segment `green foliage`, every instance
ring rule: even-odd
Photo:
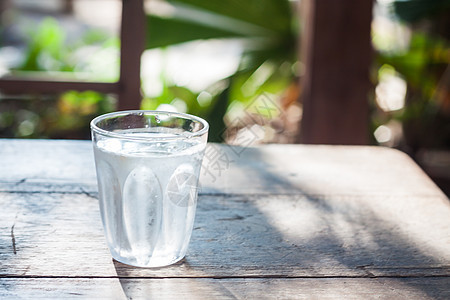
[[[118,77],[118,58],[116,64],[111,65],[111,63],[104,60],[111,57],[105,57],[105,52],[109,50],[117,52],[120,46],[118,39],[110,36],[99,30],[91,29],[82,34],[79,39],[73,40],[69,40],[65,32],[56,19],[49,17],[41,22],[36,28],[29,28],[26,30],[28,38],[25,42],[27,43],[26,52],[22,64],[13,70],[13,73],[19,71],[33,71],[42,72],[37,75],[43,75],[53,72],[65,72],[65,77],[76,77],[83,73],[89,73],[89,80],[98,80],[115,81]],[[102,66],[102,61],[105,61]]]
[[[379,66],[387,65],[396,70],[407,83],[406,105],[401,111],[389,113],[388,119],[396,119],[402,122],[405,142],[410,150],[415,151],[422,147],[450,147],[450,99],[446,82],[450,82],[447,74],[450,67],[450,44],[449,37],[445,35],[447,28],[442,28],[441,18],[434,18],[438,15],[449,15],[450,9],[450,0],[435,0],[431,1],[419,0],[411,0],[407,1],[395,1],[393,5],[395,13],[400,19],[417,25],[419,21],[428,18],[428,26],[424,27],[414,25],[408,51],[397,53],[378,53],[377,62]]]
[[[430,99],[435,91],[441,75],[437,70],[450,63],[448,52],[450,48],[450,43],[444,39],[430,36],[420,32],[413,33],[408,51],[404,53],[394,54],[383,54],[378,56],[378,61],[380,65],[387,64],[393,66],[405,79],[411,88],[422,91],[424,97]]]
[[[406,1],[405,0],[401,1],[395,1],[393,4],[395,14],[402,20],[411,23],[419,21],[425,18],[435,17],[437,15],[450,8],[450,0],[410,0]]]
[[[34,138],[62,138],[89,139],[90,135],[89,130],[89,123],[91,119],[99,114],[105,113],[114,110],[115,100],[109,96],[90,91],[82,92],[70,91],[57,96],[36,96],[28,95],[24,97],[3,97],[0,101],[0,136],[5,137]]]
[[[91,91],[79,92],[73,90],[59,95],[27,95],[23,97],[11,97],[3,96],[0,100],[0,136],[5,137],[38,138],[89,138],[89,122],[94,116],[115,110],[115,99],[110,96]],[[113,69],[118,69],[118,63],[114,66],[95,66],[96,61],[104,59],[103,51],[118,50],[119,46],[117,38],[111,37],[100,30],[88,30],[79,39],[68,42],[66,33],[55,18],[46,18],[35,28],[27,28],[26,52],[22,64],[11,72],[13,73],[33,71],[35,76],[43,75],[47,77],[52,77],[54,72],[64,72],[64,76],[74,77],[75,73],[96,69],[92,80],[110,79],[116,80]],[[98,51],[85,55],[80,55],[78,52],[93,46],[97,47]],[[98,59],[100,54],[103,59]]]
[[[268,29],[274,32],[285,32],[289,30],[291,26],[291,10],[289,5],[289,1],[275,0],[253,0],[241,1],[237,0],[215,1],[193,0],[170,0],[169,2],[175,5],[184,4],[196,9],[207,11],[221,16],[225,16],[235,20],[239,20],[247,23],[253,25]]]
[[[64,51],[62,51],[64,47],[65,35],[58,23],[54,18],[48,18],[43,20],[36,30],[29,33],[30,41],[24,62],[20,68],[21,70],[28,71],[43,71],[48,69],[48,64],[52,63],[58,70],[71,71],[73,70],[73,66],[64,62]]]
[[[114,100],[106,95],[91,91],[78,92],[76,91],[70,91],[63,94],[58,98],[56,108],[56,113],[53,118],[53,122],[48,124],[47,131],[49,135],[59,136],[65,132],[76,131],[84,132],[82,134],[89,137],[88,129],[87,125],[93,117],[103,113],[109,112],[114,110]]]
[[[165,18],[163,17],[150,15],[148,18],[148,26],[149,38],[147,38],[146,45],[147,49],[163,47],[199,39],[221,38],[238,37],[239,35],[234,32],[219,28],[215,28],[196,23],[191,20]]]
[[[164,17],[153,15],[148,15],[147,48],[164,47],[195,40],[206,39],[230,38],[242,40],[245,47],[239,67],[233,75],[218,82],[204,92],[212,97],[210,107],[201,107],[198,100],[199,94],[189,92],[184,88],[177,87],[165,82],[164,92],[158,97],[144,100],[143,108],[154,108],[163,103],[170,103],[177,99],[181,99],[186,103],[189,113],[196,114],[206,118],[211,123],[210,140],[215,141],[221,141],[221,136],[225,128],[224,118],[230,104],[236,101],[246,104],[250,102],[263,92],[281,94],[293,80],[295,76],[292,66],[296,60],[296,45],[298,34],[296,30],[296,18],[288,0],[254,0],[244,1],[230,0],[216,1],[194,0],[168,0],[175,10],[172,14]]]

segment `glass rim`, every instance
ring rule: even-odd
[[[138,141],[143,141],[150,142],[148,141],[187,139],[203,135],[208,133],[209,127],[209,123],[205,120],[199,117],[190,114],[174,112],[153,110],[127,110],[125,111],[119,111],[107,113],[96,117],[90,122],[90,127],[93,132],[106,136],[114,138]],[[160,115],[177,117],[179,118],[197,121],[203,125],[203,128],[196,132],[191,132],[187,131],[181,135],[172,136],[156,137],[134,136],[115,132],[106,130],[99,127],[97,125],[98,122],[107,118],[117,117],[129,115],[134,114],[138,114],[140,113],[152,115]]]

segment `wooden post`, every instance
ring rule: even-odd
[[[139,109],[142,98],[140,80],[140,68],[141,56],[145,46],[145,17],[143,0],[123,0],[121,34],[120,77],[119,84],[120,84],[118,97],[119,99],[118,110]]]
[[[3,14],[11,5],[11,0],[1,0],[0,3],[0,15],[3,16]],[[0,37],[1,39],[1,35]]]
[[[73,14],[74,9],[73,0],[65,0],[63,3],[63,7],[62,9],[63,13],[68,15]]]
[[[311,144],[367,144],[369,138],[368,94],[371,87],[369,79],[369,66],[372,54],[370,33],[373,0],[302,0],[302,12],[304,25],[301,43],[301,56],[305,66],[305,73],[302,79],[302,85],[303,117],[299,142]]]

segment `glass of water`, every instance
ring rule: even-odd
[[[113,258],[122,263],[142,267],[159,267],[172,264],[182,259],[186,253],[193,227],[196,207],[199,174],[206,144],[209,125],[205,120],[188,114],[154,111],[138,111],[110,112],[91,121],[91,127],[98,183],[100,211],[107,242]]]

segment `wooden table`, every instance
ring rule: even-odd
[[[256,148],[239,148],[213,144],[209,146],[201,179],[202,187],[198,201],[198,210],[188,254],[182,262],[166,268],[152,269],[135,268],[113,261],[106,246],[98,210],[95,174],[91,143],[87,141],[0,140],[0,298],[64,298],[226,299],[373,298],[450,299],[450,201],[405,154],[385,148],[367,147],[284,145],[269,145]]]

